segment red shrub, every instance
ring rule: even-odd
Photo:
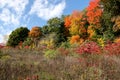
[[[104,53],[110,54],[111,55],[115,55],[120,54],[120,42],[116,43],[112,43],[106,44],[104,48],[103,49]]]
[[[23,48],[28,49],[29,49],[29,46],[26,46]]]
[[[0,49],[5,47],[1,45],[0,44]]]
[[[76,52],[80,54],[85,54],[83,53],[92,54],[100,54],[101,52],[101,48],[96,44],[98,43],[94,42],[90,41],[92,42],[88,42],[81,45],[81,46],[76,49]]]

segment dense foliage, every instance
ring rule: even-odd
[[[7,44],[9,46],[13,46],[14,47],[18,45],[21,41],[24,42],[24,41],[28,36],[28,34],[29,30],[25,27],[21,27],[19,28],[18,28],[13,31],[12,32],[9,37]]]
[[[61,43],[66,41],[67,39],[68,34],[67,36],[68,32],[66,35],[66,28],[64,26],[64,22],[62,18],[56,18],[58,17],[54,18],[53,18],[47,21],[47,25],[42,27],[42,31],[44,35],[53,34],[53,33],[56,34],[56,38],[54,38],[54,41],[56,45],[54,46],[59,46]]]
[[[53,45],[58,47],[59,46],[64,42],[68,41],[69,42],[72,44],[76,43],[81,44],[85,41],[88,40],[97,42],[100,46],[104,46],[107,41],[114,41],[114,42],[119,40],[120,32],[120,9],[119,11],[120,5],[119,6],[120,1],[118,0],[90,0],[90,1],[89,5],[83,10],[81,11],[73,11],[73,13],[66,16],[61,16],[61,18],[56,17],[48,20],[46,25],[45,25],[42,27],[35,26],[30,30],[28,38],[24,43],[24,45],[34,46],[34,44],[37,48],[42,42],[43,44],[48,46],[50,45],[54,46]],[[11,44],[9,43],[14,43],[14,45],[18,45],[19,41],[25,41],[17,38],[19,40],[16,42],[8,40],[9,45]],[[20,33],[19,37],[21,35]],[[54,35],[55,37],[52,36]],[[50,37],[47,37],[48,36]]]
[[[39,27],[35,26],[36,27],[33,27],[29,33],[29,37],[33,38],[34,39],[40,37],[40,35],[42,35],[41,31]]]
[[[114,42],[119,40],[120,32],[120,9],[119,11],[120,5],[119,6],[120,1],[118,0],[90,0],[90,2],[89,4],[84,10],[80,11],[73,11],[73,13],[66,16],[61,16],[61,18],[56,17],[48,20],[46,25],[45,25],[42,27],[35,26],[30,30],[28,38],[24,43],[24,45],[34,46],[34,44],[37,48],[42,42],[43,44],[48,46],[50,45],[54,46],[53,45],[58,47],[59,46],[64,42],[68,41],[72,44],[76,43],[81,44],[85,41],[88,40],[97,42],[99,45],[104,46],[107,41],[114,41]],[[20,38],[22,39],[16,38],[19,40],[17,42],[13,40],[8,40],[8,45],[13,44],[13,46],[18,45],[18,44],[21,40],[23,43],[24,39]],[[22,34],[18,34],[19,37]],[[51,35],[52,37],[48,37],[46,36],[50,36]],[[57,37],[53,37],[54,34],[54,36],[56,36]],[[15,32],[14,35],[16,35]]]

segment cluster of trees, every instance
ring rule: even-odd
[[[38,45],[39,41],[43,38],[50,36],[50,34],[55,34],[54,41],[55,46],[59,46],[61,43],[66,41],[67,40],[66,29],[64,25],[64,16],[61,17],[63,18],[57,18],[59,17],[53,18],[47,21],[47,25],[46,25],[42,27],[35,26],[30,30],[26,27],[20,27],[16,29],[13,31],[12,32],[9,37],[7,44],[9,46],[15,47],[21,44],[25,46],[29,46],[33,44],[36,46]]]
[[[54,33],[55,34],[54,41],[55,45],[58,46],[63,42],[68,41],[70,41],[71,44],[75,43],[79,43],[80,44],[86,40],[92,40],[97,42],[102,45],[107,41],[109,40],[113,41],[114,39],[118,39],[120,35],[120,0],[91,0],[88,7],[86,8],[82,11],[73,11],[73,13],[69,15],[65,16],[63,16],[60,18],[53,18],[49,20],[48,20],[46,25],[42,27],[38,27],[36,26],[29,30],[27,28],[23,27],[18,28],[11,33],[9,37],[9,39],[7,43],[8,46],[18,46],[21,40],[24,44],[25,45],[31,45],[33,42],[37,47],[38,42],[47,35],[47,36]]]
[[[120,1],[118,0],[91,0],[88,7],[86,8],[82,11],[75,11],[70,15],[66,17],[65,18],[65,26],[68,30],[70,33],[70,43],[81,43],[85,41],[86,40],[92,40],[97,42],[102,45],[103,44],[109,40],[112,41],[116,38],[119,38],[120,34],[120,9],[119,11],[120,7]]]

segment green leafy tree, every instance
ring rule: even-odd
[[[49,33],[55,33],[56,35],[55,42],[57,46],[61,44],[61,43],[66,41],[67,40],[66,29],[64,25],[64,17],[63,19],[64,16],[61,17],[63,18],[59,18],[55,17],[57,18],[53,18],[49,20],[48,19],[47,25],[48,23],[48,29],[47,29]]]
[[[113,39],[115,37],[110,38],[112,37],[106,37],[107,36],[117,36],[119,32],[118,28],[118,26],[114,26],[114,25],[116,22],[116,20],[114,19],[118,19],[114,17],[116,17],[120,15],[120,0],[101,0],[101,4],[103,8],[102,22],[100,23],[102,23],[102,27],[103,35],[104,36],[107,38],[109,39]],[[109,31],[110,34],[108,34]],[[117,30],[118,32],[116,32]]]
[[[61,27],[62,20],[60,18],[54,17],[56,18],[49,19],[47,23],[48,27],[48,31],[51,32],[56,32],[60,29],[58,28]]]
[[[104,13],[109,13],[106,15],[109,15],[111,17],[115,16],[120,15],[120,0],[101,0],[101,5],[102,3]]]
[[[66,33],[67,31],[67,30],[64,26],[64,22],[62,22],[61,25],[56,33],[57,33],[56,41],[57,45],[59,45],[63,42],[67,41],[67,37],[70,35],[68,33],[70,32]]]
[[[48,25],[44,25],[41,29],[42,32],[45,36],[45,34],[49,34],[49,29]]]
[[[7,44],[9,46],[15,47],[16,46],[20,43],[20,41],[24,42],[24,41],[28,36],[28,32],[29,32],[28,28],[24,27],[20,27],[18,28],[13,31],[12,32],[9,37]]]

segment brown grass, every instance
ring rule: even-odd
[[[72,55],[70,55],[65,56],[58,54],[55,58],[49,59],[48,59],[44,57],[44,53],[42,51],[32,50],[28,50],[24,49],[20,50],[21,49],[15,49],[12,48],[8,49],[2,49],[2,51],[0,53],[1,54],[0,61],[0,80],[120,80],[120,57],[118,56],[107,56],[103,54],[99,55],[88,55],[84,57],[83,56],[79,56],[79,58]]]

